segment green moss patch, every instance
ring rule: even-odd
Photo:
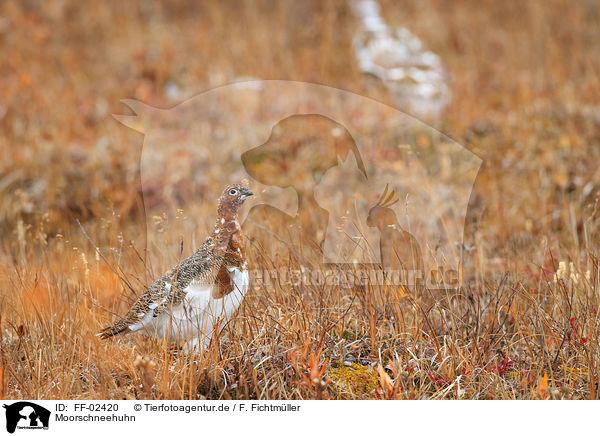
[[[336,386],[342,390],[348,391],[356,395],[363,395],[371,392],[379,386],[378,378],[376,372],[369,366],[362,366],[354,363],[349,366],[335,367],[329,370],[328,375]]]

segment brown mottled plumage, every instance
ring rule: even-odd
[[[168,331],[176,337],[168,338],[174,342],[194,340],[190,333],[198,334],[197,329],[205,329],[202,335],[206,336],[211,333],[206,326],[207,317],[217,310],[230,317],[231,308],[235,310],[247,288],[248,277],[243,238],[237,216],[238,210],[248,196],[252,195],[250,189],[242,185],[234,184],[228,186],[223,192],[219,200],[216,223],[214,230],[198,250],[152,284],[135,302],[124,317],[97,334],[103,339],[122,333],[144,329],[148,333],[157,336],[159,331]],[[237,300],[223,301],[236,290],[241,292]],[[173,324],[171,317],[182,325]],[[242,282],[245,289],[238,289]],[[211,319],[210,326],[214,325]],[[196,323],[192,328],[192,322]],[[153,327],[155,331],[149,331]]]

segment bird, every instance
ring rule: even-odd
[[[238,211],[247,198],[254,194],[247,186],[240,184],[229,184],[218,199],[217,216],[213,231],[196,251],[158,279],[143,292],[123,317],[97,334],[100,338],[104,339],[130,332],[141,332],[172,344],[182,345],[185,354],[197,351],[202,351],[207,348],[214,333],[219,331],[233,315],[241,303],[249,287],[249,274],[242,231],[238,218]]]

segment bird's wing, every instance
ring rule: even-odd
[[[208,239],[197,251],[153,283],[134,303],[125,315],[117,322],[99,332],[98,336],[105,338],[129,331],[130,326],[134,325],[150,313],[155,317],[163,311],[181,304],[186,295],[190,290],[189,286],[194,282],[194,289],[211,287],[223,260],[221,253],[216,253]]]
[[[143,293],[137,299],[124,316],[113,324],[101,330],[97,335],[103,339],[130,331],[130,327],[138,323],[159,305],[160,300],[170,294],[171,282],[172,277],[171,272],[165,274],[157,280]]]
[[[203,246],[198,251],[183,261],[170,272],[171,279],[165,286],[166,293],[162,293],[154,312],[153,316],[155,317],[163,311],[181,304],[186,295],[190,292],[210,291],[214,285],[219,269],[223,260],[221,256],[215,256],[215,251]]]

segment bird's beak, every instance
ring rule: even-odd
[[[247,197],[251,196],[255,194],[250,190],[248,189],[244,194],[244,199],[249,198]]]

